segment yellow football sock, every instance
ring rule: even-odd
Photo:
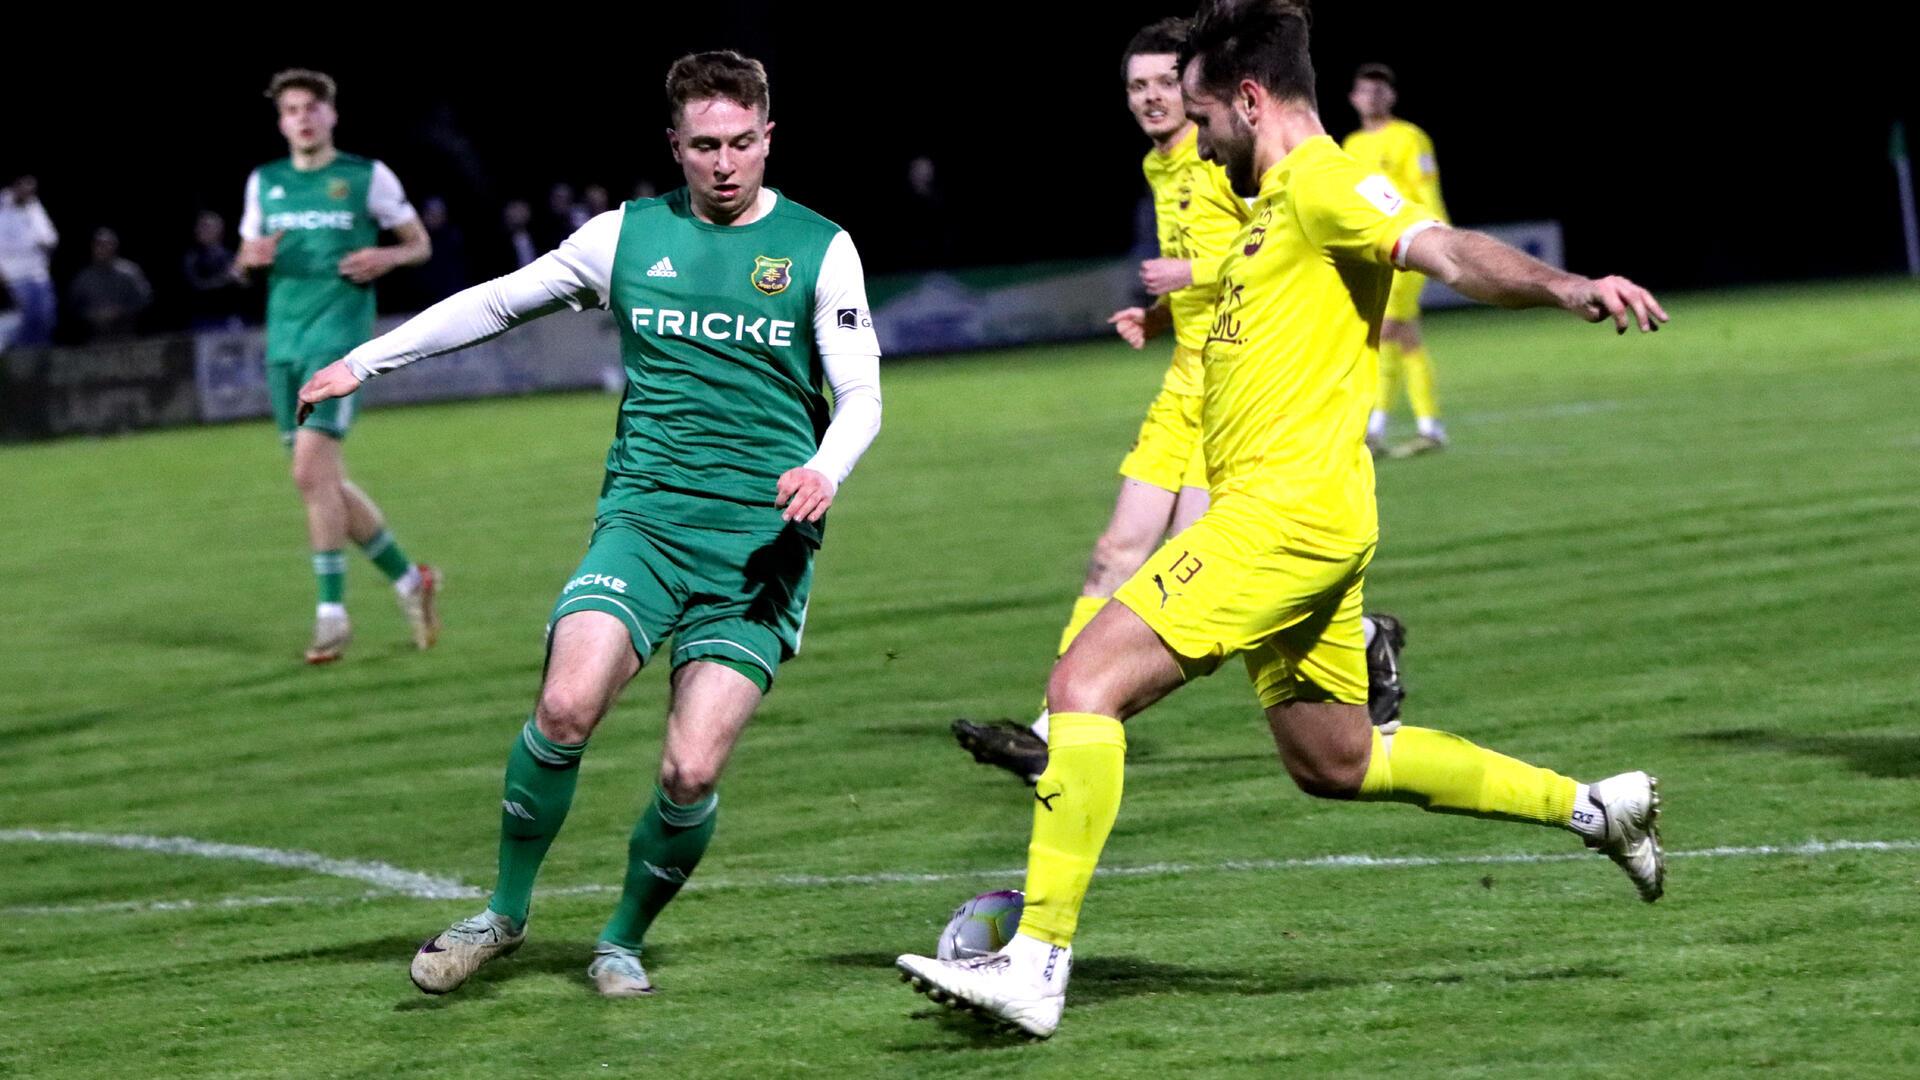
[[[1076,598],[1069,621],[1063,631],[1058,648],[1057,655],[1064,655],[1073,641],[1109,601],[1108,597],[1083,596]]]
[[[1379,347],[1378,386],[1375,409],[1384,413],[1392,413],[1397,384],[1402,366],[1402,350],[1399,344],[1382,339]]]
[[[1124,726],[1115,718],[1085,713],[1054,713],[1050,719],[1049,760],[1035,787],[1034,825],[1029,850],[1020,932],[1057,946],[1070,946],[1087,887],[1118,812],[1123,789],[1125,746]]]
[[[1368,801],[1396,801],[1413,803],[1431,811],[1537,823],[1568,828],[1577,787],[1574,779],[1484,749],[1458,736],[1436,730],[1404,726],[1389,737],[1373,730],[1371,758],[1357,799]]]
[[[1416,419],[1434,420],[1439,418],[1439,410],[1430,355],[1424,345],[1413,349],[1401,351],[1400,364],[1404,371],[1409,401]]]

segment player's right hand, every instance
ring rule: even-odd
[[[1144,348],[1147,338],[1146,324],[1147,314],[1145,309],[1137,306],[1116,311],[1108,320],[1122,339],[1136,350]]]
[[[361,381],[344,359],[329,364],[314,375],[299,391],[298,398],[300,403],[296,413],[296,425],[301,424],[311,415],[318,404],[327,400],[346,396],[359,388]]]
[[[1565,305],[1588,322],[1597,323],[1612,318],[1618,334],[1624,334],[1635,324],[1644,332],[1657,332],[1660,324],[1669,321],[1669,317],[1650,292],[1624,277],[1612,276],[1601,279],[1581,281]]]
[[[237,271],[245,271],[272,266],[277,256],[277,244],[284,232],[275,232],[268,235],[256,238],[242,240],[234,264]]]
[[[802,466],[788,470],[777,481],[775,508],[783,508],[782,519],[789,522],[796,521],[818,524],[832,503],[838,487],[833,480],[819,471]]]
[[[1194,281],[1191,261],[1185,259],[1167,258],[1156,258],[1141,262],[1140,278],[1142,285],[1150,295],[1158,297],[1193,286]]]

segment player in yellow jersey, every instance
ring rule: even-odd
[[[1403,379],[1417,425],[1417,436],[1390,449],[1391,456],[1404,457],[1444,449],[1448,438],[1440,417],[1431,360],[1419,330],[1420,298],[1427,276],[1408,269],[1395,274],[1380,332],[1380,372],[1378,398],[1369,421],[1367,442],[1376,454],[1387,451],[1387,430],[1398,382]],[[1342,148],[1362,164],[1388,177],[1403,196],[1437,221],[1447,222],[1433,142],[1424,130],[1392,113],[1397,101],[1397,79],[1392,69],[1382,63],[1362,64],[1355,75],[1349,98],[1363,125],[1347,137]]]
[[[1119,335],[1137,350],[1170,329],[1175,339],[1172,361],[1130,451],[1120,463],[1121,487],[1109,522],[1094,546],[1081,591],[1057,647],[1061,654],[1115,592],[1169,536],[1178,534],[1207,510],[1208,494],[1201,440],[1202,378],[1200,363],[1210,324],[1220,262],[1251,214],[1246,200],[1234,192],[1218,165],[1201,160],[1195,127],[1184,115],[1176,57],[1186,42],[1190,19],[1165,18],[1138,30],[1123,52],[1122,71],[1130,112],[1153,144],[1142,166],[1153,197],[1160,255],[1141,264],[1141,283],[1156,300],[1151,307],[1124,308],[1109,319]],[[960,744],[980,762],[1004,767],[1031,784],[1046,768],[1049,717],[1044,709],[1035,723],[953,721],[952,730]],[[1406,630],[1392,615],[1367,615],[1365,625],[1375,722],[1389,724],[1397,717],[1404,692],[1399,679],[1398,654]]]
[[[896,964],[916,989],[1039,1037],[1051,1035],[1061,1016],[1080,906],[1120,804],[1126,739],[1122,721],[1235,655],[1243,657],[1288,774],[1309,794],[1330,799],[1407,802],[1435,811],[1534,823],[1574,832],[1621,867],[1647,902],[1663,894],[1665,864],[1656,833],[1658,786],[1645,772],[1628,772],[1588,785],[1433,730],[1404,725],[1389,735],[1368,723],[1360,609],[1364,573],[1377,539],[1372,462],[1363,437],[1375,387],[1377,339],[1395,269],[1418,269],[1479,300],[1507,307],[1557,306],[1590,320],[1653,330],[1666,314],[1645,290],[1622,278],[1588,279],[1553,269],[1484,235],[1445,226],[1328,138],[1317,114],[1305,6],[1285,0],[1207,0],[1195,21],[1183,76],[1187,115],[1198,124],[1202,155],[1222,163],[1236,191],[1256,195],[1255,214],[1221,266],[1215,315],[1205,351],[1204,447],[1212,500],[1208,513],[1157,552],[1075,640],[1050,677],[1049,765],[1038,781],[1020,930],[1002,951],[962,962],[903,955]]]

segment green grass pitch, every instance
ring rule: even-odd
[[[885,431],[833,511],[803,657],[788,667],[725,777],[719,835],[694,884],[656,926],[647,961],[663,992],[648,1001],[599,1001],[582,976],[657,760],[664,672],[646,671],[593,742],[572,816],[544,871],[529,946],[448,998],[418,995],[404,973],[412,948],[479,901],[421,899],[313,868],[43,841],[57,831],[174,837],[380,863],[477,886],[491,883],[501,765],[537,687],[543,617],[583,547],[614,405],[594,395],[373,412],[352,436],[348,458],[409,551],[447,568],[446,633],[436,652],[414,655],[383,583],[356,558],[349,593],[358,639],[340,666],[301,666],[312,596],[301,519],[273,433],[261,423],[0,450],[0,1076],[192,1076],[959,1076],[1912,1076],[1920,1073],[1914,987],[1920,920],[1920,775],[1914,599],[1920,591],[1920,290],[1889,281],[1671,297],[1668,331],[1623,339],[1554,314],[1444,313],[1428,325],[1456,448],[1380,469],[1383,539],[1367,600],[1409,622],[1407,717],[1588,779],[1639,766],[1663,777],[1669,896],[1650,908],[1603,858],[1491,862],[1482,857],[1577,855],[1569,834],[1309,799],[1286,782],[1237,666],[1135,720],[1126,801],[1105,862],[1087,905],[1066,1021],[1050,1044],[1009,1044],[935,1008],[894,981],[893,954],[930,948],[949,908],[978,890],[1018,886],[1031,800],[1009,777],[973,765],[948,739],[949,718],[1027,715],[1163,357],[1102,342],[891,367]],[[1754,853],[1813,841],[1891,841],[1880,847]]]

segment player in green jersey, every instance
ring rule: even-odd
[[[430,994],[451,991],[488,960],[517,948],[525,937],[535,873],[568,812],[587,739],[640,667],[658,657],[671,665],[671,699],[657,786],[632,835],[623,897],[602,933],[587,974],[603,995],[626,996],[652,992],[638,956],[648,927],[696,867],[716,827],[717,781],[742,730],[801,641],[816,549],[838,489],[880,428],[879,346],[871,325],[859,257],[843,229],[762,184],[772,130],[766,74],[759,63],[729,51],[683,56],[669,71],[670,143],[686,187],[596,216],[553,252],[509,275],[455,295],[319,372],[300,393],[303,411],[342,397],[381,372],[495,336],[531,318],[570,308],[605,307],[615,314],[627,378],[589,548],[552,608],[545,679],[531,717],[514,737],[506,772],[497,883],[486,910],[437,935],[414,956],[411,978]]]
[[[341,449],[354,413],[352,396],[330,402],[296,431],[297,389],[322,366],[373,336],[375,313],[373,282],[393,269],[426,261],[430,253],[429,237],[394,174],[383,162],[338,152],[333,141],[336,87],[331,77],[319,72],[291,68],[275,76],[266,92],[276,108],[290,156],[255,169],[247,182],[237,269],[268,270],[266,375],[276,423],[292,454],[292,476],[305,504],[318,596],[315,634],[305,658],[312,664],[340,659],[352,633],[344,604],[345,544],[350,537],[391,581],[418,648],[430,648],[438,637],[436,570],[409,560],[394,540],[377,505],[346,476]],[[392,231],[399,243],[379,247],[382,229]]]

